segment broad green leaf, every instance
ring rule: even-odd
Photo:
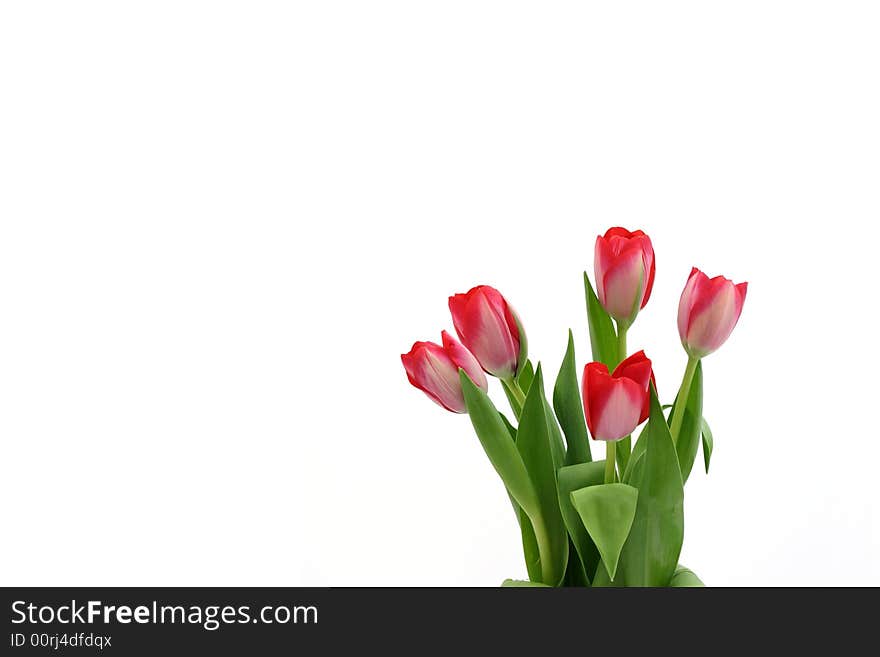
[[[471,419],[490,460],[495,465],[489,449],[500,454],[498,458],[502,460],[508,458],[514,462],[520,458],[514,446],[513,453],[508,453],[497,444],[498,440],[495,435],[499,429],[491,419],[491,408],[495,408],[482,390],[473,385],[462,371],[462,384]],[[524,558],[530,579],[540,580],[541,576],[540,558],[537,542],[531,520],[511,491],[503,474],[499,471],[508,489],[508,494],[521,531]],[[505,427],[511,446],[516,443],[517,430],[503,414],[496,411],[497,416]],[[482,439],[484,434],[487,438],[490,446]],[[528,480],[528,474],[524,472],[518,476],[524,476]],[[531,483],[527,481],[524,487],[531,487]],[[537,508],[536,499],[532,505]],[[519,467],[512,467],[515,472]],[[465,384],[466,378],[470,386]],[[481,429],[477,426],[479,421]]]
[[[650,418],[639,442],[645,441],[644,453],[629,483],[639,490],[635,516],[629,535],[621,553],[615,584],[629,586],[667,586],[677,566],[683,538],[683,487],[677,456],[665,418],[652,384]]]
[[[595,572],[599,559],[598,551],[571,501],[571,492],[589,486],[602,484],[604,477],[604,461],[597,461],[563,467],[557,473],[559,496],[559,502],[566,526],[581,563],[587,576],[591,578]]]
[[[508,496],[513,508],[516,519],[521,531],[521,540],[524,559],[529,577],[532,581],[540,581],[541,577],[540,560],[540,555],[537,542],[531,522],[528,516],[508,491]]]
[[[539,363],[535,373],[535,377],[525,401],[517,433],[516,448],[519,452],[537,496],[537,513],[533,514],[526,506],[521,504],[531,518],[536,537],[541,550],[542,581],[553,586],[562,582],[568,557],[568,538],[559,505],[551,433],[547,411],[548,406],[544,396],[542,371]]]
[[[705,585],[693,571],[679,564],[669,584],[669,587],[704,587]]]
[[[702,419],[701,424],[701,428],[703,451],[705,470],[708,475],[710,461],[714,446],[714,440],[713,435],[709,426],[704,417]]]
[[[571,493],[572,502],[589,534],[598,549],[610,579],[614,580],[621,550],[628,536],[635,514],[638,496],[638,489],[621,483],[611,483],[585,487]]]
[[[523,553],[528,575],[531,581],[539,582],[542,576],[540,554],[534,530],[530,519],[523,509],[518,507],[518,519],[520,524]]]
[[[472,382],[464,370],[459,370],[463,393],[469,416],[478,437],[490,461],[511,495],[520,507],[531,517],[538,514],[540,510],[538,495],[516,443],[512,440],[505,422],[486,393]]]
[[[611,372],[621,360],[618,355],[617,335],[611,318],[601,305],[591,284],[587,272],[584,272],[584,281],[589,329],[593,360],[604,363]]]
[[[565,464],[566,452],[566,448],[561,431],[549,402],[542,395],[545,407],[545,415],[547,422],[551,445],[551,452],[553,457],[554,469],[557,470]]]
[[[505,588],[545,588],[549,586],[538,582],[534,582],[521,580],[505,579],[501,586]]]
[[[512,505],[517,522],[521,530],[521,536],[524,558],[529,578],[534,581],[539,581],[541,577],[540,562],[540,557],[534,530],[528,516],[508,491],[508,496]],[[516,442],[516,430],[503,413],[499,413],[513,441]]]
[[[553,407],[566,438],[567,449],[565,465],[588,462],[592,460],[578,379],[572,330],[569,330],[567,349],[555,383],[553,395]]]
[[[676,399],[672,414],[675,415],[675,406],[681,403],[686,403],[684,410],[684,415],[676,445],[681,473],[683,482],[686,482],[693,467],[700,440],[702,420],[702,365],[698,362],[691,386],[685,400]]]

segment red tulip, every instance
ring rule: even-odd
[[[690,356],[694,358],[701,358],[717,350],[727,339],[736,325],[741,313],[747,290],[747,283],[734,284],[730,279],[720,276],[710,279],[697,268],[693,268],[681,296],[678,314],[678,327],[681,341]]]
[[[583,400],[585,415],[591,436],[596,440],[613,441],[631,434],[638,425],[646,420],[649,414],[649,386],[653,378],[651,361],[646,357],[643,351],[639,351],[626,359],[618,365],[613,374],[609,374],[607,366],[596,361],[585,365],[583,376]]]
[[[520,365],[526,361],[527,350],[525,335],[517,315],[501,294],[490,286],[482,285],[473,288],[465,294],[456,294],[449,298],[449,307],[458,336],[486,372],[501,379],[507,379],[515,375]]]
[[[602,236],[597,237],[595,246],[594,267],[598,299],[605,310],[618,321],[632,322],[641,308],[647,304],[651,294],[655,273],[655,264],[654,253],[650,238],[640,230],[632,232],[620,227],[612,227]]]
[[[409,353],[400,355],[409,380],[412,385],[421,390],[431,399],[448,410],[458,413],[465,413],[467,409],[464,401],[459,373],[459,368],[463,369],[477,386],[487,392],[488,388],[487,380],[479,364],[472,354],[446,332],[442,331],[442,346],[432,342],[415,342]]]

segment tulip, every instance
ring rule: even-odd
[[[459,294],[449,297],[449,307],[455,328],[462,343],[476,358],[484,371],[503,380],[512,380],[527,357],[526,337],[519,319],[514,310],[497,290],[489,286],[480,285],[463,294]]]
[[[678,328],[682,344],[690,357],[697,359],[702,358],[718,349],[727,339],[736,325],[741,313],[747,290],[747,283],[736,284],[721,275],[711,279],[694,267],[681,295],[678,314]]]
[[[684,411],[698,362],[719,348],[731,334],[739,319],[747,292],[747,283],[734,284],[730,279],[720,276],[710,279],[700,270],[693,268],[681,296],[678,313],[678,328],[681,341],[688,355],[688,361],[671,418],[670,429],[673,442],[677,443],[683,422]]]
[[[432,342],[415,342],[409,352],[400,356],[411,384],[422,391],[435,402],[448,410],[458,413],[467,412],[462,390],[459,369],[463,369],[477,386],[487,392],[488,382],[478,362],[468,350],[445,331],[442,331],[442,346]]]
[[[632,232],[620,227],[612,227],[602,236],[597,237],[595,245],[594,268],[598,298],[603,308],[620,323],[627,326],[633,322],[639,310],[647,304],[651,294],[655,273],[655,264],[654,251],[649,237],[640,230]]]
[[[604,363],[592,362],[585,366],[583,376],[583,402],[587,425],[594,440],[615,441],[631,434],[636,427],[647,419],[649,412],[649,387],[653,377],[651,361],[646,357],[642,350],[623,360],[610,375],[607,367]]]

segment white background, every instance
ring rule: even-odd
[[[678,297],[691,266],[751,283],[742,319],[727,345],[705,360],[706,412],[717,441],[710,476],[696,466],[686,491],[685,563],[711,585],[880,585],[880,494],[878,490],[877,221],[880,216],[880,7],[874,2],[487,3],[471,2],[9,2],[0,9],[0,581],[8,585],[495,585],[524,573],[517,527],[502,487],[464,417],[444,412],[407,384],[398,356],[416,339],[435,339],[450,325],[446,296],[484,282],[498,287],[519,309],[534,357],[555,377],[571,326],[582,367],[588,352],[580,272],[591,268],[594,237],[612,224],[645,229],[653,238],[659,264],[653,297],[630,334],[630,349],[645,348],[655,364],[662,397],[674,396],[685,362],[675,326]]]

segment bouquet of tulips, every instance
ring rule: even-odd
[[[641,231],[612,228],[596,239],[594,263],[595,289],[584,272],[587,314],[593,361],[583,367],[580,394],[572,333],[549,402],[541,366],[529,361],[524,325],[504,296],[485,284],[449,298],[449,306],[460,343],[443,330],[442,343],[418,342],[401,358],[410,382],[447,411],[468,414],[484,450],[505,485],[520,529],[528,580],[506,580],[503,586],[703,586],[698,576],[678,563],[683,537],[683,487],[690,474],[701,442],[707,473],[713,446],[713,436],[702,414],[703,386],[701,360],[724,344],[739,319],[748,287],[722,277],[710,278],[694,267],[683,289],[678,310],[678,330],[687,358],[682,384],[672,404],[664,407],[657,396],[651,362],[644,351],[627,352],[627,331],[651,296],[656,262],[650,238]],[[513,422],[489,399],[486,373],[499,379],[512,411]],[[588,437],[605,443],[605,459],[594,462]],[[644,426],[634,443],[631,436],[643,422]]]

